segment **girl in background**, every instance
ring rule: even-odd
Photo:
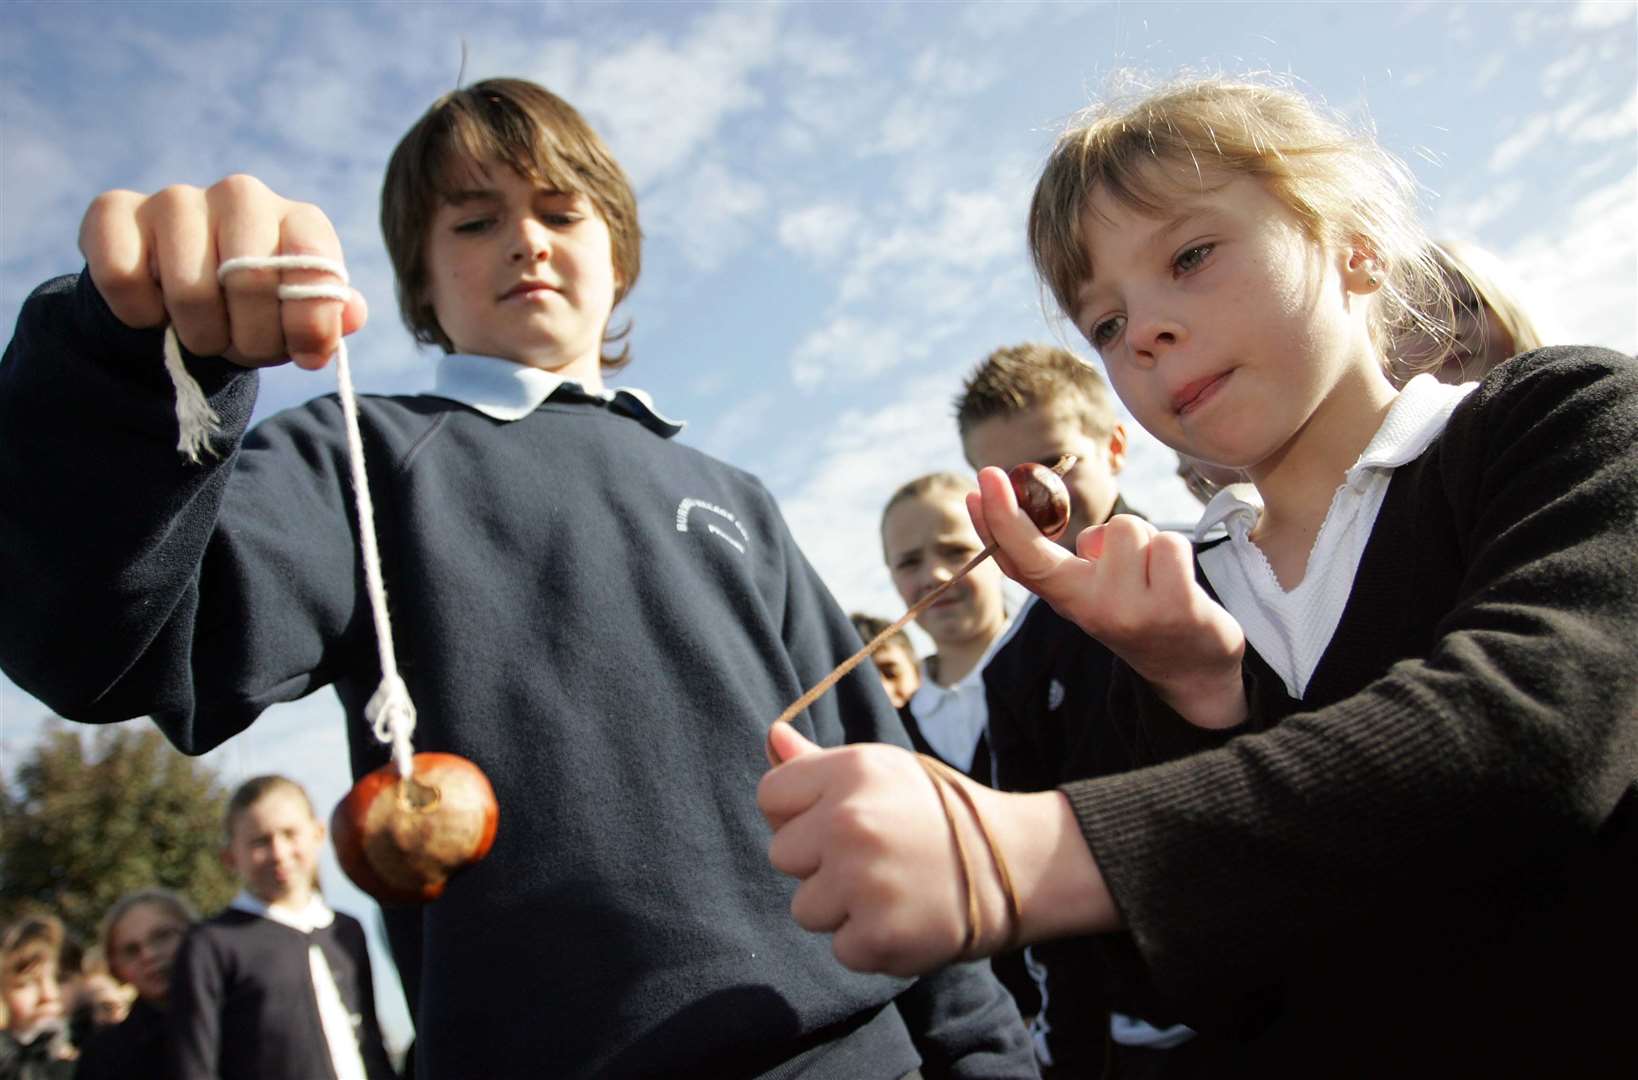
[[[120,1023],[97,1030],[84,1049],[75,1074],[76,1080],[166,1080],[173,1075],[169,1058],[170,1044],[167,1028],[171,975],[178,947],[197,916],[184,897],[156,887],[128,894],[114,903],[102,920],[102,950],[112,976],[134,989],[136,998]]]

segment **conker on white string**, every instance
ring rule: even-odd
[[[492,785],[473,762],[454,754],[425,752],[414,754],[411,777],[402,777],[391,763],[362,776],[331,814],[331,834],[340,864],[351,880],[362,890],[384,904],[421,904],[439,898],[452,875],[485,857],[493,845],[498,822],[498,807]]]

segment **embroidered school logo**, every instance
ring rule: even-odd
[[[679,502],[676,512],[676,530],[681,533],[689,533],[691,519],[695,529],[703,527],[706,532],[721,539],[744,555],[750,540],[748,534],[731,512],[703,500],[692,498],[684,498]],[[729,532],[725,526],[730,526],[737,534],[737,538]]]
[[[1049,686],[1048,705],[1048,711],[1055,711],[1060,708],[1064,700],[1066,692],[1064,685],[1060,680],[1055,677],[1050,680]]]

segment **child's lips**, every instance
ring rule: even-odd
[[[1232,369],[1189,382],[1172,393],[1172,406],[1175,414],[1184,415],[1200,407],[1219,390],[1224,382],[1232,373]]]
[[[518,283],[501,295],[502,301],[533,297],[539,295],[558,291],[551,286],[544,282],[536,280],[527,280]]]

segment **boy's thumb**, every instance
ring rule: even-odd
[[[817,751],[819,747],[807,739],[787,722],[776,722],[770,727],[766,744],[767,755],[771,765],[777,766],[798,756]]]

